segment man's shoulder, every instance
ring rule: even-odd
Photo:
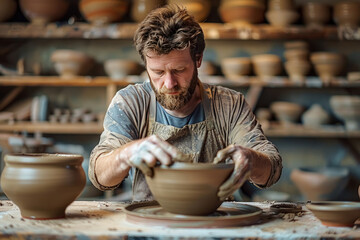
[[[234,98],[243,96],[244,95],[240,92],[226,87],[216,85],[212,85],[204,83],[203,84],[204,88],[207,93],[210,94],[211,94],[212,97],[216,99],[217,98],[227,98],[231,97]]]
[[[133,96],[145,97],[149,97],[152,90],[149,82],[145,82],[141,83],[133,84],[127,86],[124,88],[120,89],[117,93],[117,94],[122,96],[123,97],[130,96],[135,97]]]

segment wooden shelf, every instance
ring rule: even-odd
[[[33,123],[31,122],[17,122],[13,124],[0,123],[0,132],[24,132],[33,133],[38,132],[48,134],[100,134],[103,130],[102,124],[98,123],[75,123],[63,124],[44,122]]]
[[[114,86],[124,87],[130,84],[136,83],[140,83],[144,81],[142,77],[133,75],[134,76],[128,76],[123,79],[118,81],[114,81],[109,78],[104,76],[96,77],[92,77],[80,76],[69,79],[65,79],[57,76],[0,76],[0,86],[58,86],[81,87],[106,87],[110,85],[116,85]],[[274,77],[263,80],[255,76],[244,77],[231,81],[222,76],[200,76],[200,78],[203,82],[216,85],[220,85],[228,87],[247,87],[251,86],[274,87],[303,87],[311,88],[334,87],[339,87],[344,88],[348,87],[355,88],[360,87],[360,81],[347,81],[345,78],[339,77],[332,80],[329,85],[325,86],[319,78],[309,76],[303,85],[295,82],[290,81],[288,77]]]
[[[335,40],[339,39],[360,40],[360,28],[356,29],[350,29],[340,28],[330,25],[320,29],[311,29],[307,28],[303,25],[296,25],[284,28],[276,27],[267,24],[263,24],[248,26],[243,26],[226,23],[201,23],[206,39],[230,39],[245,40],[288,39],[302,39],[307,40],[316,39]],[[132,40],[133,36],[138,24],[136,23],[118,23],[101,26],[97,26],[86,23],[76,23],[71,25],[51,23],[46,25],[38,25],[20,22],[22,23],[0,23],[0,38],[37,38],[54,39],[58,38],[81,39],[123,39]]]

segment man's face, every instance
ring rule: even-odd
[[[184,50],[174,50],[165,55],[158,55],[152,52],[148,53],[146,56],[146,67],[152,88],[155,92],[157,101],[165,108],[169,110],[178,110],[185,106],[190,100],[195,90],[197,83],[197,63],[194,62],[190,55],[189,48]]]

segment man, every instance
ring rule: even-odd
[[[282,168],[281,158],[275,146],[264,137],[260,126],[241,93],[225,88],[203,84],[198,78],[197,69],[201,64],[205,44],[203,32],[199,25],[185,10],[178,7],[167,6],[155,10],[149,14],[139,26],[134,38],[136,48],[145,64],[150,81],[142,84],[131,85],[119,91],[113,99],[108,109],[104,122],[104,129],[99,143],[91,153],[89,171],[89,176],[94,185],[101,190],[115,189],[129,174],[132,180],[133,200],[149,200],[153,198],[145,180],[144,174],[151,174],[151,168],[157,164],[169,165],[175,161],[186,159],[193,162],[219,162],[231,159],[236,164],[233,174],[220,188],[218,195],[222,201],[233,194],[248,179],[259,187],[268,187],[276,182],[280,177]]]

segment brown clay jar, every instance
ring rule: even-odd
[[[149,13],[153,10],[165,4],[165,1],[163,0],[151,0],[153,1],[145,0],[134,0],[132,1],[131,12],[131,16],[133,20],[137,22],[141,22],[147,15]]]
[[[82,155],[66,154],[56,154],[38,153],[36,154],[9,154],[5,156],[5,167],[1,176],[1,186],[6,196],[16,204],[20,209],[22,217],[32,219],[48,219],[61,218],[65,217],[65,210],[80,194],[85,187],[86,179],[84,171],[81,165],[83,161]]]

